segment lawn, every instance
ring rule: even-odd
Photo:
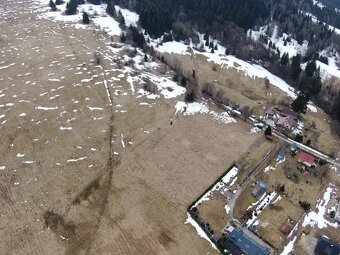
[[[204,202],[198,206],[198,210],[200,214],[204,221],[208,222],[215,233],[221,233],[222,229],[225,227],[228,222],[228,217],[226,213],[225,206],[228,202],[224,197],[217,192],[214,192],[213,198],[209,200]]]
[[[273,206],[269,206],[259,217],[260,225],[259,223],[258,234],[261,236],[271,244],[275,249],[280,249],[286,237],[281,231],[282,226],[286,223],[288,218],[290,218],[296,222],[297,222],[304,212],[300,206],[295,205],[283,197],[280,201],[276,202]]]

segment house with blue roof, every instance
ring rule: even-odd
[[[321,236],[318,241],[316,246],[314,250],[314,254],[317,255],[339,255],[340,253],[340,245],[329,239],[323,236]]]
[[[280,162],[286,160],[286,153],[284,151],[280,151],[277,157],[276,162]]]
[[[268,248],[261,245],[256,241],[246,234],[244,232],[241,228],[235,228],[230,235],[228,239],[228,240],[244,252],[245,255],[270,255],[270,251]]]
[[[265,183],[261,181],[260,181],[258,185],[254,190],[252,194],[258,199],[260,199],[264,193],[265,193],[268,187],[267,187],[266,183]]]

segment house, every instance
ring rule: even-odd
[[[268,248],[261,245],[256,241],[246,234],[244,232],[241,228],[237,228],[232,231],[232,232],[229,237],[228,240],[235,245],[241,250],[243,251],[243,254],[250,255],[268,255],[270,254],[270,250]]]
[[[275,127],[275,123],[273,119],[267,118],[265,120],[266,125],[273,127]]]
[[[314,254],[317,255],[339,255],[340,253],[340,245],[329,239],[323,236],[321,236],[318,241],[316,246],[314,250]]]
[[[287,117],[282,117],[277,121],[276,125],[279,127],[289,129],[293,128],[296,124],[296,120],[291,116],[285,116]]]
[[[290,116],[293,117],[294,120],[296,121],[299,114],[291,109],[286,107],[284,107],[281,112],[281,116],[286,117]]]
[[[296,153],[298,148],[296,143],[292,143],[290,148],[290,152],[295,154]]]
[[[316,165],[316,158],[313,156],[307,153],[308,152],[301,151],[298,158],[298,162],[303,164],[308,167],[314,167],[315,169]]]
[[[285,160],[286,158],[286,153],[284,151],[280,151],[276,159],[276,162],[281,162]]]
[[[222,248],[224,252],[225,253],[229,252],[229,254],[236,255],[244,255],[244,252],[238,247],[228,239],[224,240],[221,243]]]
[[[266,118],[269,119],[273,119],[275,114],[272,106],[271,108],[267,109],[265,113]]]
[[[264,182],[260,181],[258,185],[254,190],[252,194],[258,199],[263,196],[263,195],[266,191],[267,190],[267,186]]]

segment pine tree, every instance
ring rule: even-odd
[[[83,15],[83,19],[82,17],[83,24],[89,24],[90,22],[89,17],[86,11],[85,13],[84,11]]]
[[[284,53],[281,58],[280,60],[280,64],[282,65],[286,65],[289,61],[289,58],[288,53]]]
[[[186,83],[187,83],[186,79],[183,75],[181,81],[181,86],[184,87],[186,87]]]
[[[211,53],[214,53],[214,48],[212,46],[211,51]]]
[[[100,5],[101,4],[101,0],[86,0],[89,2],[95,5]]]
[[[301,58],[300,54],[298,54],[292,58],[291,68],[290,72],[291,76],[294,80],[297,80],[299,77],[299,75],[301,71],[300,62],[301,62]]]
[[[146,54],[144,56],[144,62],[148,62],[148,58]]]
[[[307,108],[307,104],[309,100],[309,96],[302,93],[299,93],[299,94],[295,100],[293,102],[291,106],[294,111],[300,113],[302,112],[303,113],[305,112]]]
[[[55,3],[56,5],[60,5],[64,3],[63,2],[62,0],[56,0]]]
[[[125,43],[126,39],[126,36],[124,32],[122,32],[120,36],[120,41],[123,43]]]
[[[78,1],[79,0],[71,0],[67,3],[65,13],[67,15],[73,15],[77,13]]]
[[[218,48],[217,43],[214,48],[214,50],[218,50]]]
[[[265,136],[271,136],[272,135],[272,131],[271,126],[268,126],[265,131]]]
[[[209,38],[209,34],[207,33],[205,33],[203,37],[204,40],[208,40]]]
[[[225,54],[225,55],[229,55],[229,51],[226,47]]]
[[[308,62],[305,69],[305,74],[306,72],[307,77],[309,77],[313,76],[315,71],[316,71],[317,67],[316,69],[316,64],[314,60],[309,62]]]
[[[107,5],[106,11],[109,15],[113,17],[117,17],[116,9],[115,8],[115,4],[113,0],[108,0]]]
[[[205,46],[209,46],[209,37],[206,41]]]
[[[56,11],[57,9],[56,4],[52,1],[54,0],[50,0],[49,5],[52,11]]]
[[[125,20],[124,16],[123,16],[121,11],[119,10],[117,14],[117,19],[118,21],[121,26],[125,26]]]

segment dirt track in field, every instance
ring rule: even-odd
[[[248,148],[257,136],[248,132],[250,128],[242,122],[225,125],[219,123],[204,115],[188,117],[175,114],[174,101],[161,99],[150,101],[148,106],[140,105],[149,99],[135,97],[124,78],[116,79],[120,73],[114,64],[107,59],[103,59],[99,67],[92,61],[96,49],[106,55],[111,54],[106,45],[111,39],[96,34],[91,30],[78,30],[65,24],[37,18],[31,1],[19,1],[5,0],[0,3],[0,30],[0,136],[0,246],[1,254],[67,254],[215,254],[209,244],[198,236],[192,225],[185,225],[187,206],[195,199],[235,160]],[[107,82],[110,94],[106,93],[105,84]]]

